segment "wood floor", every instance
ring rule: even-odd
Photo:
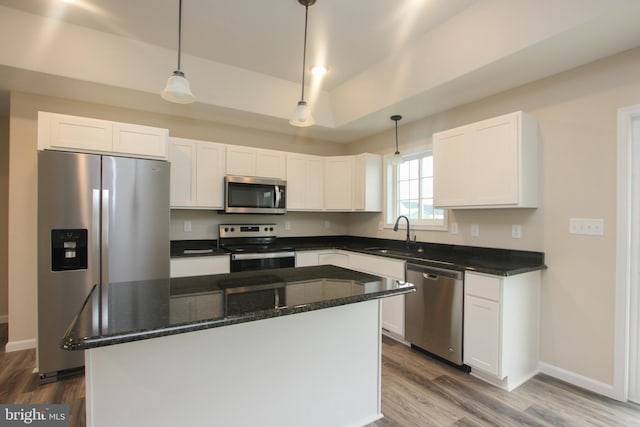
[[[545,375],[539,375],[517,389],[508,393],[486,384],[469,375],[448,366],[394,341],[383,337],[382,407],[385,417],[366,427],[415,426],[457,426],[461,427],[500,426],[640,426],[640,405],[621,403],[577,388]],[[35,362],[35,350],[5,353],[4,349],[7,339],[7,324],[0,325],[0,403],[67,403],[70,407],[70,427],[85,426],[84,378],[79,376],[40,386],[36,375],[32,372]]]

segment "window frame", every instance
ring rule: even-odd
[[[396,209],[397,203],[397,166],[392,163],[394,154],[388,154],[384,156],[384,206],[383,213],[384,217],[383,226],[386,230],[393,227],[398,216]],[[441,231],[448,231],[448,209],[442,209],[443,213],[443,220],[422,220],[410,219],[411,229],[418,230]],[[408,153],[402,155],[403,162],[408,160],[417,159],[434,154],[431,145],[427,149]],[[403,227],[404,222],[401,222],[401,227]]]

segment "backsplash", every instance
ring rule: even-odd
[[[214,239],[218,239],[218,224],[248,223],[275,223],[278,228],[278,236],[286,237],[345,235],[348,231],[348,213],[300,212],[288,212],[283,215],[258,215],[224,214],[217,211],[203,210],[180,210],[171,210],[171,223],[170,236],[171,240]],[[191,231],[184,231],[190,227]]]

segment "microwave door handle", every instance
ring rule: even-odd
[[[278,185],[275,186],[274,197],[274,208],[278,208],[280,205],[281,196],[281,192]]]

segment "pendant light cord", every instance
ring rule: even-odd
[[[305,17],[304,38],[303,53],[302,76],[302,80],[301,101],[304,101],[305,78],[306,56],[307,33],[308,13],[308,4],[306,4],[305,7]]]
[[[179,0],[179,12],[178,33],[178,61],[177,70],[181,72],[181,38],[182,16],[182,0]]]
[[[396,149],[396,153],[399,153],[398,146],[398,122],[399,121],[395,120],[395,135]]]

